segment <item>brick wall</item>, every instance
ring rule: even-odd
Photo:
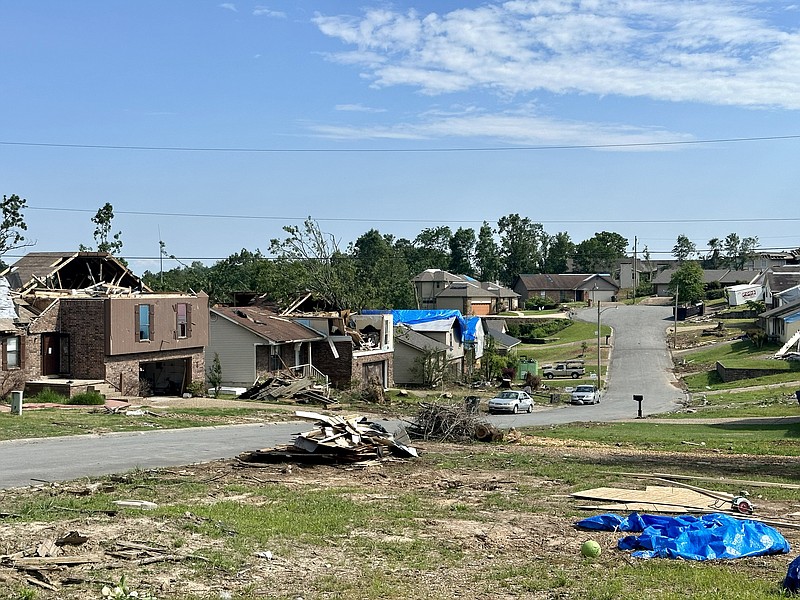
[[[257,345],[255,349],[256,357],[256,374],[259,378],[271,372],[270,346],[266,345]],[[290,344],[282,344],[278,346],[278,370],[282,370],[291,367],[296,366],[295,361],[294,343]]]
[[[361,383],[367,383],[363,381],[364,377],[364,365],[375,363],[386,363],[388,371],[386,387],[394,387],[393,356],[393,352],[383,352],[381,353],[373,353],[361,356],[354,356],[352,362],[351,378],[353,382],[357,381]]]
[[[782,373],[786,373],[787,369],[771,369],[763,368],[759,369],[753,368],[734,368],[726,367],[718,361],[716,364],[716,371],[723,382],[727,382],[745,379],[755,378]],[[791,371],[800,371],[800,369],[792,368]]]
[[[335,346],[339,355],[338,359],[332,353],[327,340],[312,343],[312,364],[320,371],[328,376],[331,384],[336,388],[345,389],[351,385],[352,375],[353,347],[351,338],[336,342]]]
[[[191,351],[178,350],[155,353],[142,353],[129,355],[111,356],[106,357],[104,379],[119,389],[121,395],[139,396],[139,371],[140,363],[158,361],[165,361],[187,359],[191,361],[191,370],[190,381],[186,381],[187,388],[191,382],[201,382],[205,386],[205,356],[202,348]]]
[[[105,379],[104,363],[105,359],[105,319],[104,302],[103,298],[93,299],[63,298],[60,302],[60,327],[58,331],[69,334],[70,371],[72,377],[80,379]]]

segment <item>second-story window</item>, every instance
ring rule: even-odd
[[[153,314],[152,305],[146,304],[138,304],[135,312],[136,320],[136,341],[151,341],[153,333],[152,320]]]
[[[179,303],[175,305],[176,317],[176,328],[175,335],[177,339],[183,339],[191,337],[191,305],[187,303]]]

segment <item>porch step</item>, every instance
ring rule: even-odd
[[[120,396],[119,392],[111,385],[105,382],[99,383],[90,384],[90,387],[107,398],[108,399]]]

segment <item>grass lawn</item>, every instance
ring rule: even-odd
[[[23,407],[23,412],[21,416],[8,413],[0,413],[0,440],[116,432],[187,428],[251,422],[274,421],[287,415],[285,410],[222,408],[188,409],[152,409],[158,416],[147,414],[139,416],[127,416],[123,413],[110,414],[101,409],[58,409],[54,408],[27,410]]]
[[[796,385],[716,393],[693,393],[691,405],[688,407],[691,412],[684,411],[662,415],[665,418],[685,419],[690,418],[774,417],[800,416],[800,407],[796,398],[796,390],[800,388],[800,383]]]
[[[651,471],[792,483],[799,433],[796,428],[738,428],[640,422],[605,426],[541,428],[496,444],[421,444],[422,458],[364,468],[329,465],[268,465],[251,469],[229,461],[143,471],[69,484],[0,492],[0,509],[4,514],[0,545],[7,555],[75,530],[88,538],[82,546],[63,546],[62,556],[103,556],[92,568],[67,566],[46,572],[54,591],[32,583],[30,571],[0,568],[0,598],[50,600],[101,598],[101,588],[125,577],[127,589],[162,599],[208,600],[212,598],[287,600],[299,597],[374,600],[485,598],[668,600],[699,598],[750,600],[780,597],[779,585],[794,554],[702,563],[664,559],[638,560],[615,547],[622,533],[576,531],[574,522],[597,511],[582,511],[568,494],[598,486],[645,488],[645,484],[612,472]],[[800,502],[799,490],[759,487],[757,503],[781,514]],[[140,499],[158,504],[150,511],[114,507],[113,500]],[[594,560],[581,557],[580,546],[589,537],[601,544],[602,554]],[[800,540],[800,530],[781,530],[794,547]],[[704,449],[680,444],[681,439],[710,442]],[[703,482],[701,486],[730,492],[730,486]],[[171,557],[167,560],[146,563],[151,555]],[[84,492],[90,482],[99,484],[93,493]]]

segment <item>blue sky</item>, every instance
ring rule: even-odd
[[[542,224],[548,233],[567,231],[576,243],[604,230],[617,232],[658,256],[666,256],[681,233],[704,249],[710,237],[757,236],[763,248],[800,247],[800,94],[800,3],[747,0],[721,2],[624,0],[469,2],[335,2],[84,1],[6,0],[0,4],[0,77],[0,192],[27,198],[29,235],[38,251],[72,250],[93,243],[91,216],[107,201],[115,208],[114,229],[123,231],[123,252],[137,272],[158,269],[159,238],[179,258],[212,262],[245,248],[266,250],[283,226],[312,217],[345,246],[370,228],[411,239],[426,226],[475,227],[515,212]]]

